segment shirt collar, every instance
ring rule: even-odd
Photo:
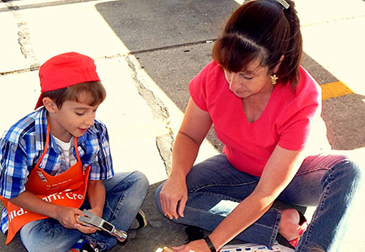
[[[92,126],[88,129],[86,133],[84,133],[80,138],[79,136],[77,143],[78,141],[78,146],[81,143],[86,142],[84,141],[88,141],[87,140],[88,135],[96,134],[98,131],[98,130],[94,125]]]
[[[35,119],[35,123],[36,143],[36,150],[39,151],[43,151],[45,148],[46,139],[47,135],[47,123],[48,125],[47,116],[47,110],[43,107],[39,109]],[[48,148],[52,148],[58,155],[60,152],[58,146],[51,133]]]

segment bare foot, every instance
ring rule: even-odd
[[[281,221],[279,227],[279,232],[286,240],[290,241],[298,237],[299,235],[299,224],[300,218],[299,214],[296,209],[283,209],[285,210],[281,210]]]

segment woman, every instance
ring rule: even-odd
[[[191,96],[182,125],[177,135],[172,154],[172,171],[169,179],[156,190],[156,202],[160,212],[176,222],[196,226],[213,232],[207,237],[173,249],[177,251],[217,251],[234,237],[249,242],[272,246],[279,232],[298,251],[312,251],[316,249],[335,252],[337,244],[336,236],[345,229],[344,221],[360,180],[360,169],[347,155],[330,152],[325,125],[321,117],[321,89],[314,80],[300,65],[302,53],[302,40],[298,18],[292,1],[258,0],[245,3],[235,11],[226,24],[223,34],[215,43],[213,49],[213,60],[190,82],[189,89]],[[218,138],[225,144],[223,153],[193,166],[201,143],[213,123]],[[299,206],[318,205],[308,229],[297,210],[293,208],[280,209],[273,205],[276,200]]]

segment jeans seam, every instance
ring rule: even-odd
[[[205,195],[211,195],[221,198],[225,200],[230,200],[235,202],[238,203],[242,201],[241,199],[237,199],[230,196],[229,196],[222,194],[210,192],[193,192],[195,193]]]
[[[277,217],[275,221],[275,223],[273,227],[273,230],[272,235],[270,239],[270,242],[269,247],[271,247],[276,240],[277,236],[280,223],[281,219],[281,212],[276,209],[275,210],[276,214],[277,212]]]
[[[299,169],[298,174],[297,172],[296,176],[304,175],[313,172],[323,170],[327,171],[331,169],[335,166],[342,162],[347,162],[345,161],[349,158],[344,155],[337,155],[338,160],[337,158],[334,162],[326,163],[324,166],[323,164],[315,169],[314,170],[306,171],[301,172],[301,169]],[[306,160],[304,160],[302,164],[306,165],[310,165],[312,161],[309,162],[309,164],[306,164]],[[317,166],[321,164],[320,162],[315,165]],[[322,156],[320,155],[316,156],[318,157]],[[310,158],[309,156],[308,158]]]
[[[124,194],[121,194],[114,209],[112,209],[108,203],[107,199],[106,202],[106,206],[109,210],[110,212],[110,219],[107,221],[112,222],[117,218],[117,217],[121,209],[121,203],[124,199]],[[124,178],[125,189],[124,187],[123,190],[124,191],[125,191],[129,189],[131,185],[130,181],[128,181],[128,178],[135,172],[131,172],[129,175]],[[114,187],[109,189],[112,191]],[[116,184],[115,186],[117,186]]]
[[[308,171],[302,172],[299,171],[296,175],[296,176],[300,176],[305,175],[310,173],[325,170],[323,171],[327,171],[332,168],[316,168],[318,169]]]
[[[321,204],[317,206],[316,213],[317,211],[319,212],[315,214],[317,215],[321,215],[322,209],[323,211],[325,201],[328,195],[329,188],[331,183],[333,180],[332,172],[333,174],[333,168],[331,168],[327,170],[331,172],[330,173],[328,176],[328,177],[324,183],[328,182],[327,183],[327,186],[325,187],[323,191],[323,195],[320,200]],[[308,244],[308,240],[310,240],[312,232],[311,231],[313,228],[313,223],[315,223],[316,219],[312,219],[312,220],[306,231],[307,232],[306,237],[306,241],[305,239],[304,244],[300,244],[301,249],[299,250],[298,248],[298,252],[304,251],[304,250]]]
[[[232,184],[225,184],[223,183],[219,184],[215,184],[201,185],[201,186],[194,189],[190,189],[189,192],[190,193],[195,193],[203,189],[204,189],[212,187],[228,187],[245,186],[255,184],[259,183],[257,182],[259,181],[253,181],[251,182],[242,183]]]

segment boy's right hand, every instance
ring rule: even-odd
[[[94,227],[86,226],[79,223],[77,220],[80,215],[84,215],[80,209],[69,207],[60,207],[57,212],[56,219],[65,227],[71,229],[77,229],[81,232],[87,234],[94,233],[98,230]]]
[[[76,223],[76,229],[77,229],[81,232],[85,234],[89,234],[94,233],[98,230],[96,227],[88,226],[78,223],[77,225]]]
[[[78,223],[76,219],[77,216],[82,215],[82,211],[80,209],[69,207],[63,207],[61,206],[57,208],[56,215],[54,218],[58,220],[60,223],[62,225],[67,228],[72,229],[77,229],[77,225]]]

